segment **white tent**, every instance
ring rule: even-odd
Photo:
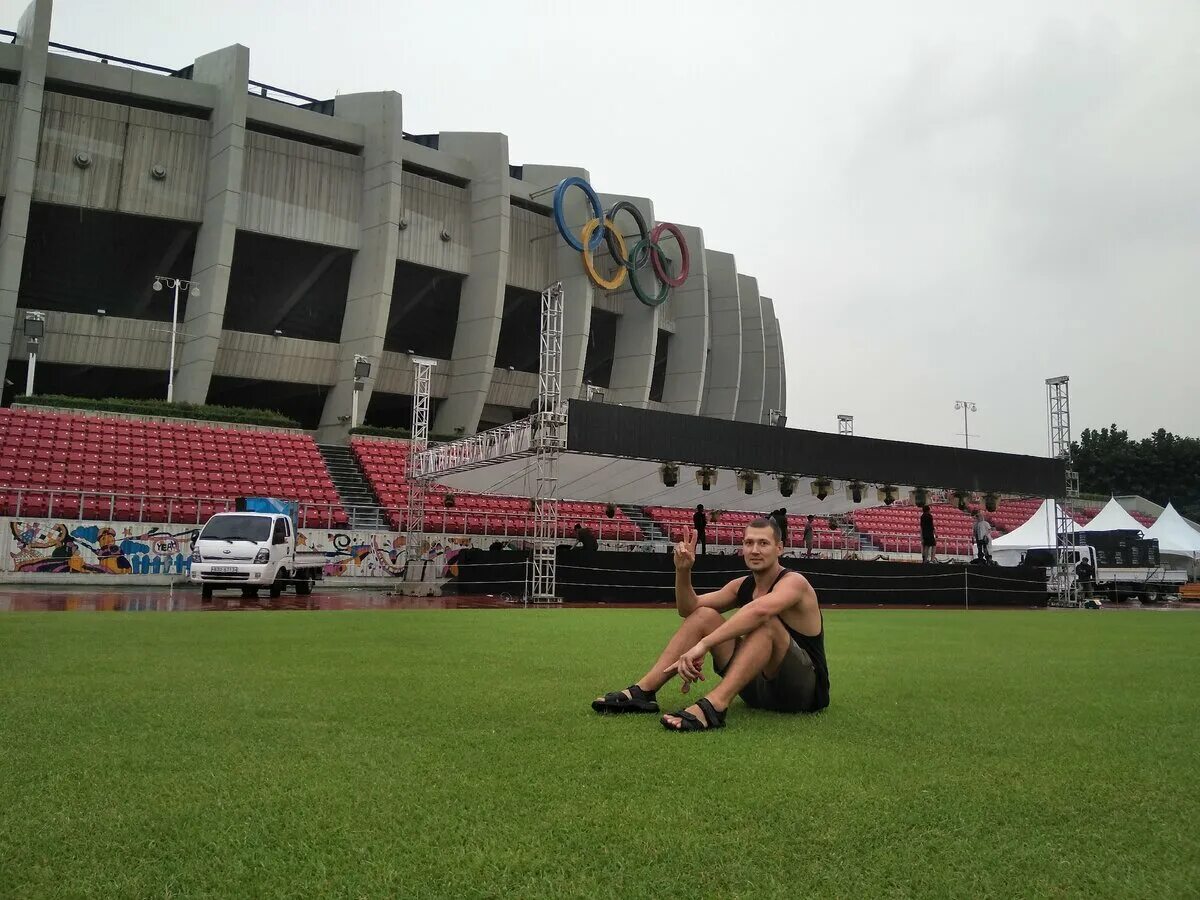
[[[1082,526],[1082,530],[1087,531],[1131,530],[1146,531],[1145,527],[1139,522],[1112,497],[1103,508],[1090,522]]]
[[[1004,564],[1014,564],[1019,561],[1021,552],[1034,547],[1053,547],[1057,545],[1055,513],[1056,504],[1053,499],[1046,499],[1041,506],[1026,522],[1007,534],[994,539],[992,543],[992,553],[997,562]],[[1075,522],[1071,520],[1072,531],[1076,530]]]
[[[1188,556],[1194,559],[1200,558],[1200,534],[1192,528],[1174,508],[1170,503],[1153,526],[1145,532],[1145,537],[1158,539],[1160,552]]]

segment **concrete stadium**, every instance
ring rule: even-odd
[[[199,295],[180,297],[175,400],[271,408],[294,417],[324,441],[343,440],[348,430],[356,354],[373,364],[359,407],[363,425],[406,426],[411,417],[412,354],[440,360],[432,381],[433,434],[468,434],[526,416],[537,391],[539,292],[555,280],[565,285],[563,397],[603,396],[605,402],[763,424],[786,412],[786,369],[775,303],[738,265],[733,250],[706,247],[701,224],[680,226],[690,249],[690,277],[659,307],[644,306],[629,289],[601,291],[555,228],[547,189],[587,168],[511,159],[504,133],[405,133],[402,96],[390,91],[312,100],[251,80],[250,50],[230,45],[173,70],[51,42],[51,0],[35,0],[0,47],[0,334],[7,363],[6,403],[23,390],[27,364],[24,323],[28,310],[46,313],[36,372],[36,392],[86,396],[165,397],[171,342],[172,292],[151,290],[156,275],[190,279]],[[626,199],[654,224],[653,199],[602,192],[604,208]],[[578,231],[586,220],[582,192],[572,191],[566,213]]]

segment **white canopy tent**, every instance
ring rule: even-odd
[[[1053,499],[1046,499],[1041,506],[1026,522],[1007,534],[994,539],[991,546],[992,555],[996,562],[1003,565],[1013,565],[1018,563],[1023,552],[1034,547],[1053,547],[1057,545],[1057,539],[1055,513],[1056,503]],[[1072,520],[1072,531],[1080,530]]]
[[[1103,508],[1092,520],[1081,528],[1085,531],[1135,530],[1145,532],[1145,526],[1138,522],[1115,498],[1111,498]]]
[[[1172,504],[1168,504],[1153,526],[1145,532],[1145,537],[1158,539],[1160,553],[1165,553],[1186,556],[1194,559],[1200,559],[1200,536],[1175,509]]]

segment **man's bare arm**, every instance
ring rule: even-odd
[[[739,579],[730,582],[717,591],[700,595],[696,594],[692,585],[690,570],[676,570],[675,591],[677,611],[682,618],[686,618],[699,608],[704,607],[723,612],[733,607],[736,602]]]
[[[706,651],[720,644],[744,635],[759,627],[769,619],[790,607],[816,603],[815,593],[808,581],[801,576],[792,576],[784,580],[772,591],[744,606],[723,624],[702,640]]]

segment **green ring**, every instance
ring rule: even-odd
[[[660,288],[657,296],[652,297],[645,293],[638,282],[637,271],[630,270],[630,280],[633,291],[638,300],[648,307],[656,307],[664,303],[669,295],[670,286],[663,281],[659,281]],[[669,275],[672,262],[661,250],[657,244],[652,242],[649,238],[642,238],[634,246],[629,255],[629,260],[636,260],[643,251],[656,254],[666,271]],[[651,271],[656,281],[659,279],[651,266]]]

